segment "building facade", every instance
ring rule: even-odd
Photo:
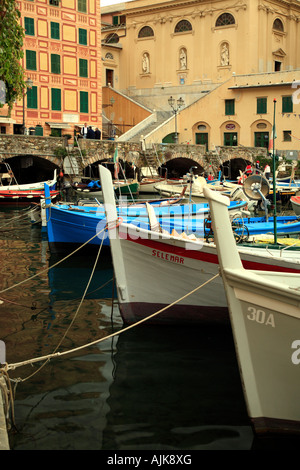
[[[73,135],[74,129],[78,129],[86,123],[92,126],[102,128],[102,98],[101,87],[102,81],[100,19],[100,6],[98,0],[18,0],[17,5],[21,13],[21,23],[25,30],[23,67],[25,71],[25,81],[29,79],[31,83],[27,90],[23,100],[14,104],[10,119],[5,116],[7,111],[4,107],[0,112],[1,133],[22,134],[25,126],[28,133],[39,135],[60,135],[69,134]]]
[[[117,89],[156,110],[169,110],[168,97],[173,96],[176,100],[181,97],[185,104],[181,111],[155,133],[150,135],[147,141],[166,141],[175,134],[175,119],[180,142],[201,143],[212,149],[217,146],[269,146],[274,118],[273,105],[275,99],[277,104],[275,119],[278,131],[276,143],[278,150],[291,152],[300,150],[298,126],[300,113],[297,95],[298,81],[300,86],[300,2],[296,0],[211,0],[176,0],[172,2],[159,0],[137,0],[102,9],[103,80]]]

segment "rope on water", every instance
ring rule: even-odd
[[[167,306],[137,322],[122,329],[109,335],[73,349],[67,351],[61,352],[55,352],[49,355],[43,356],[13,364],[5,364],[4,369],[6,372],[31,364],[31,365],[37,362],[44,361],[48,362],[50,359],[64,356],[81,350],[92,346],[111,338],[121,334],[149,320],[154,317],[183,300],[205,286],[214,280],[219,277],[219,273],[210,279],[191,291]],[[23,381],[23,379],[18,378],[17,381]],[[63,338],[65,338],[65,334]],[[44,363],[42,367],[45,365]]]

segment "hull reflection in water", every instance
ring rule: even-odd
[[[231,332],[229,328],[194,328],[162,327],[146,325],[138,327],[120,335],[116,346],[115,363],[115,374],[107,402],[110,410],[106,416],[107,422],[103,439],[104,449],[139,450],[188,449],[192,450],[211,449],[251,449],[253,436],[248,419],[240,381]]]

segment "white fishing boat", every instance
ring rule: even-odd
[[[257,433],[275,432],[290,433],[300,433],[300,408],[299,403],[300,381],[299,367],[300,361],[300,272],[284,273],[278,269],[272,272],[260,271],[254,267],[250,270],[243,267],[241,256],[237,249],[227,212],[228,199],[206,189],[204,194],[209,200],[221,275],[224,283],[236,348],[236,352],[240,367],[240,372],[249,416]]]
[[[57,170],[54,170],[54,175],[52,180],[43,181],[34,183],[22,184],[18,184],[10,169],[9,172],[0,174],[0,189],[2,193],[6,191],[14,192],[19,191],[23,192],[24,191],[43,191],[45,182],[50,188],[50,189],[54,190],[57,182]],[[10,182],[3,185],[3,180]]]
[[[110,243],[118,290],[119,308],[124,322],[130,324],[154,314],[149,322],[161,324],[194,324],[228,322],[229,318],[226,298],[222,281],[218,275],[219,266],[217,252],[214,243],[207,243],[193,235],[161,232],[155,216],[150,211],[152,231],[130,224],[122,223],[117,214],[111,176],[107,169],[100,167],[100,175],[103,191]],[[254,268],[266,271],[279,270],[286,273],[300,273],[300,253],[292,248],[278,249],[269,247],[265,248],[255,246],[238,248],[246,268]]]

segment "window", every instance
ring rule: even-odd
[[[24,20],[25,35],[29,35],[33,36],[35,35],[34,26],[34,20],[33,18],[29,18],[25,17]]]
[[[224,146],[237,146],[238,144],[238,136],[236,132],[225,132],[224,135]]]
[[[257,114],[266,114],[267,112],[267,98],[257,98]]]
[[[59,40],[60,38],[60,27],[59,23],[53,22],[51,22],[51,39],[55,39]]]
[[[53,6],[59,6],[59,1],[61,0],[49,0],[49,4]]]
[[[119,37],[116,33],[112,33],[108,35],[105,39],[105,43],[108,44],[114,44],[119,42]]]
[[[292,140],[291,134],[291,130],[286,130],[288,131],[283,131],[283,140],[286,142],[291,142]]]
[[[59,111],[61,111],[61,91],[60,89],[52,88],[51,91],[52,106],[52,110]]]
[[[254,140],[255,147],[269,148],[269,132],[256,132],[255,131],[254,136],[255,142]]]
[[[115,26],[126,25],[126,16],[124,15],[120,15],[122,16],[113,16],[113,25]]]
[[[273,24],[273,29],[277,31],[284,32],[284,27],[282,21],[279,18],[275,19],[275,20]]]
[[[88,107],[88,92],[80,91],[80,112],[83,113],[87,113],[89,112]]]
[[[231,116],[235,114],[235,100],[233,99],[229,99],[231,100],[225,100],[225,115],[229,115]]]
[[[87,45],[87,30],[85,29],[79,28],[79,44],[83,45]]]
[[[86,13],[87,11],[87,1],[85,0],[78,0],[78,11],[81,12]]]
[[[55,54],[51,54],[51,72],[56,74],[60,74],[61,70],[60,69],[60,55]]]
[[[26,50],[26,69],[31,70],[37,70],[36,61],[36,51]]]
[[[228,13],[223,13],[223,14],[219,16],[216,22],[216,27],[226,26],[235,24],[235,20],[232,14]]]
[[[282,98],[282,113],[292,113],[293,111],[293,103],[292,96],[285,96],[283,97]]]
[[[88,61],[85,59],[79,59],[79,76],[87,78],[88,76]]]
[[[190,22],[186,20],[182,20],[177,23],[177,24],[174,31],[175,33],[179,33],[188,31],[192,31],[192,26]]]
[[[152,28],[148,26],[145,26],[139,31],[138,38],[152,37],[154,36],[154,32]]]
[[[37,88],[38,87],[34,86],[33,87],[27,90],[27,108],[36,109],[38,108],[37,97]]]

